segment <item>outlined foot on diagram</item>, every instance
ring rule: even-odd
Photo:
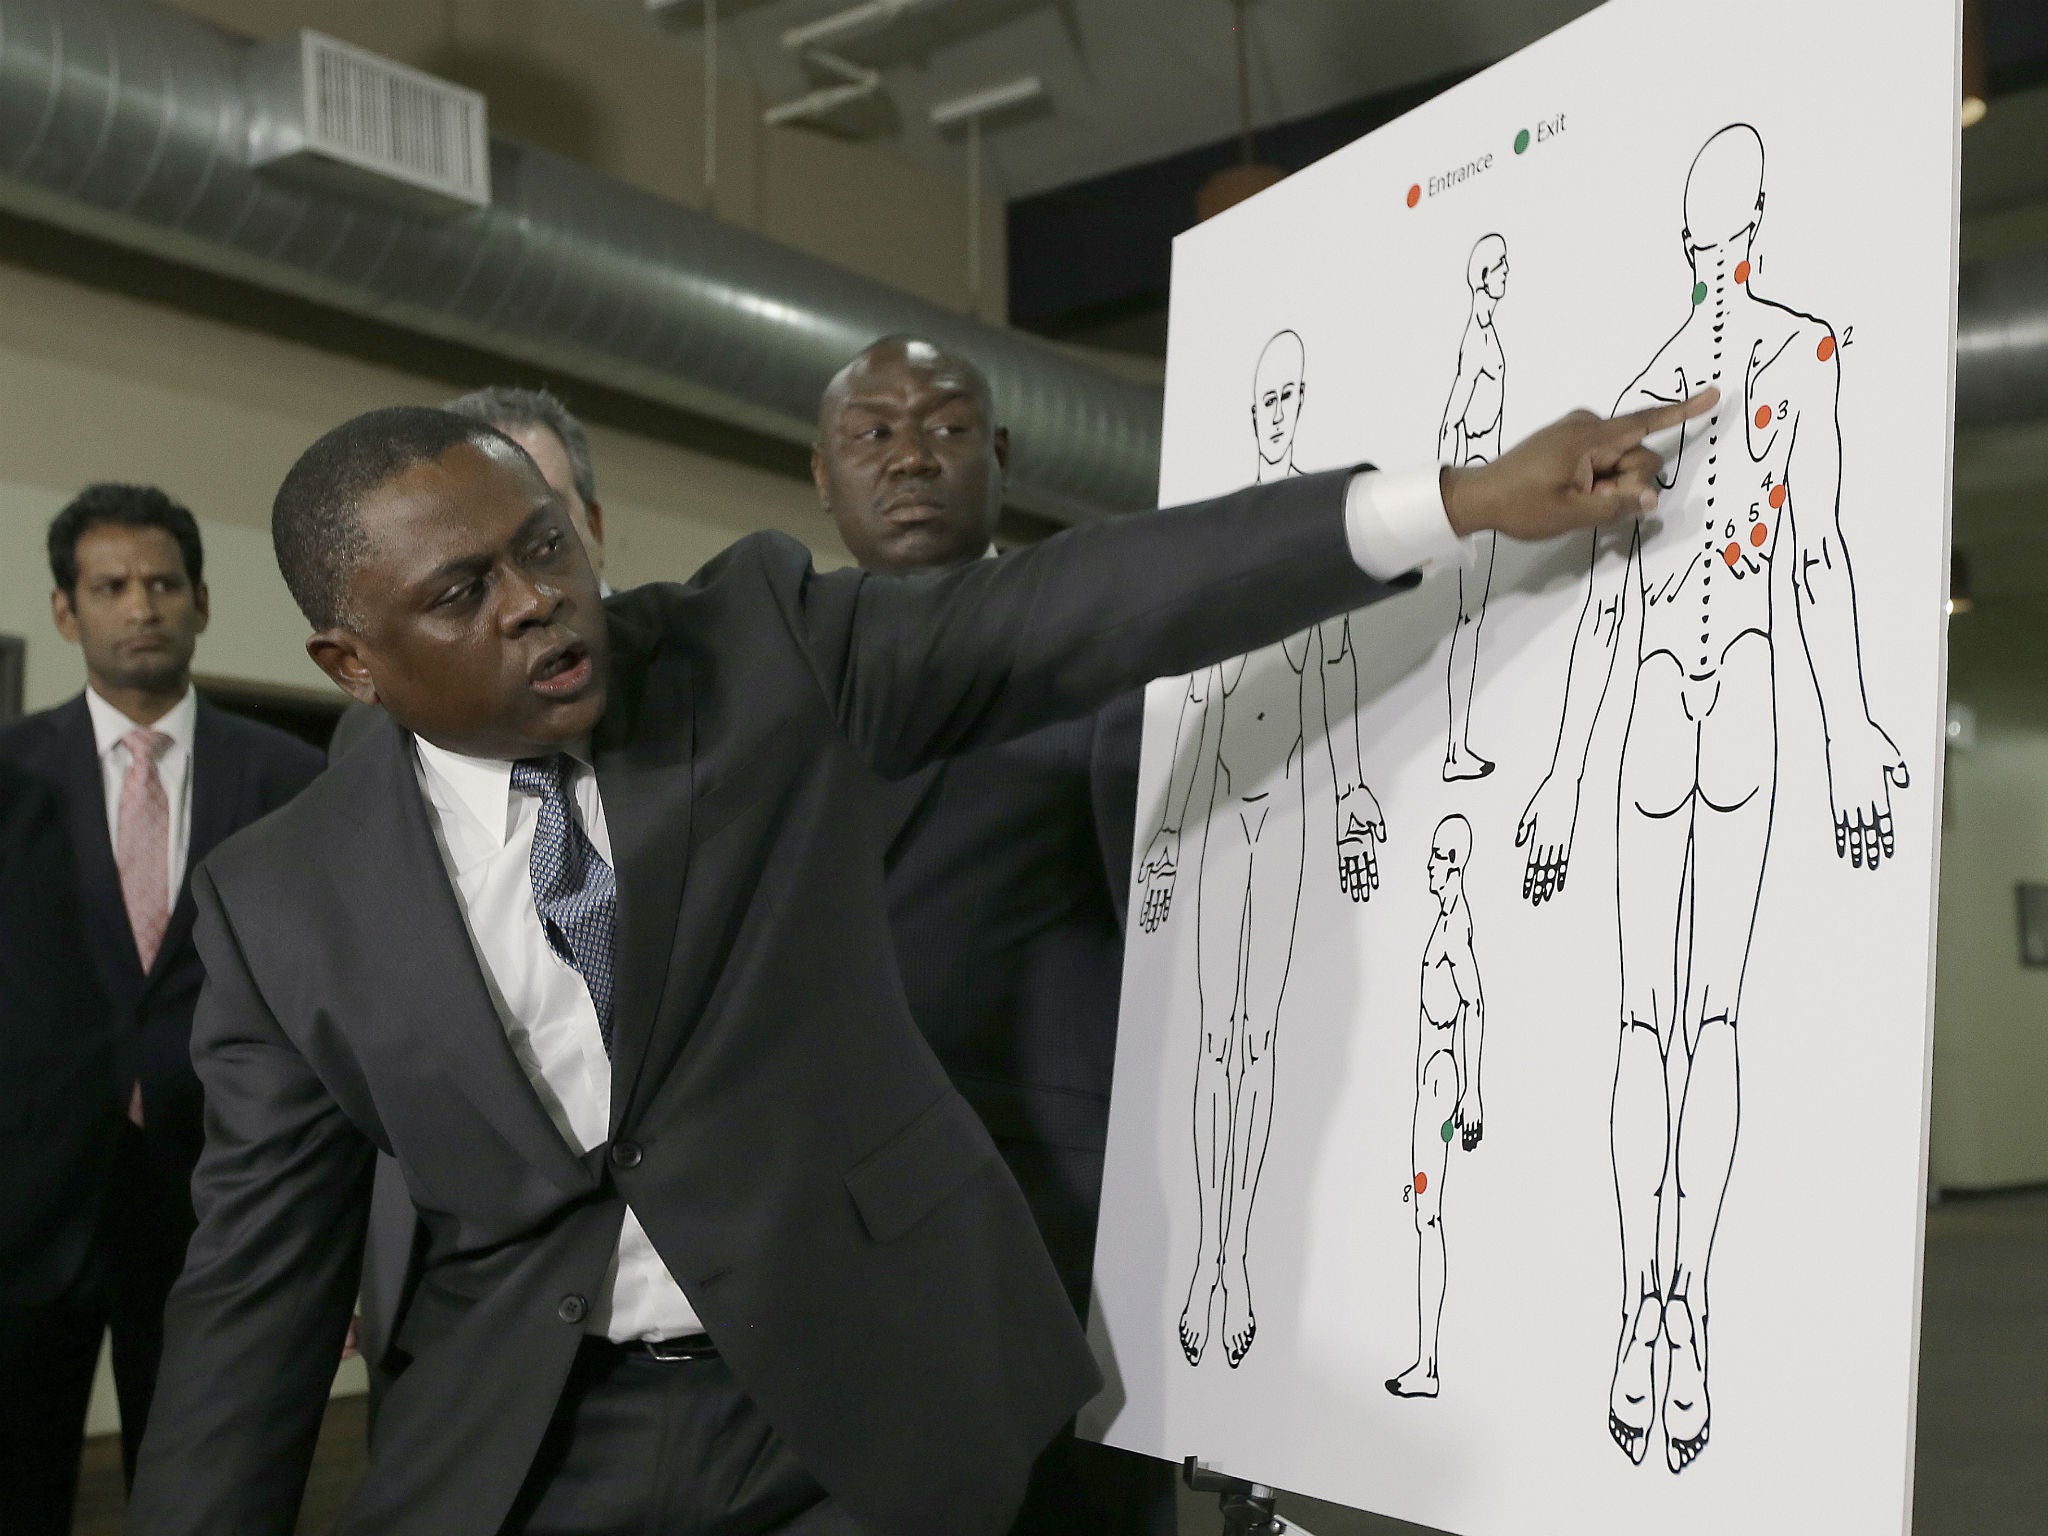
[[[1223,1345],[1229,1365],[1234,1368],[1241,1364],[1248,1353],[1256,1336],[1257,1324],[1253,1308],[1248,1273],[1245,1263],[1241,1259],[1226,1262],[1218,1287],[1222,1304],[1221,1328]]]
[[[1640,1299],[1634,1316],[1625,1322],[1618,1346],[1614,1377],[1610,1392],[1609,1427],[1613,1441],[1633,1463],[1640,1465],[1645,1458],[1656,1415],[1656,1370],[1658,1347],[1663,1337],[1663,1308],[1658,1296],[1646,1295]]]
[[[1207,1347],[1212,1317],[1220,1284],[1220,1271],[1212,1270],[1208,1273],[1209,1285],[1202,1285],[1203,1274],[1199,1271],[1191,1283],[1187,1301],[1179,1320],[1178,1335],[1182,1350],[1190,1365],[1198,1365]]]
[[[1387,1391],[1394,1396],[1404,1398],[1434,1398],[1439,1395],[1440,1383],[1435,1370],[1427,1363],[1419,1361],[1385,1383]]]
[[[1664,1306],[1663,1328],[1668,1357],[1662,1415],[1668,1467],[1674,1474],[1682,1471],[1700,1455],[1708,1443],[1710,1424],[1704,1316],[1695,1319],[1686,1297],[1674,1296]]]

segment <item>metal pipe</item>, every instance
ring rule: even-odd
[[[1960,427],[1997,425],[2048,417],[2048,253],[2031,252],[1998,260],[1965,264],[1960,274],[1956,412]]]
[[[1153,503],[1159,445],[1160,393],[1079,364],[1046,343],[976,322],[526,145],[492,140],[492,207],[439,220],[320,185],[272,179],[248,166],[254,112],[238,78],[249,47],[198,21],[131,0],[0,0],[0,203],[15,212],[230,276],[517,359],[559,375],[589,379],[803,444],[811,440],[820,390],[846,358],[884,333],[915,332],[975,357],[987,373],[1014,443],[1009,500],[1021,509],[1063,522]]]

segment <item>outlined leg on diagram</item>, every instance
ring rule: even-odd
[[[1481,236],[1468,256],[1466,282],[1469,293],[1468,317],[1459,345],[1458,368],[1439,431],[1438,462],[1454,467],[1493,462],[1501,453],[1505,395],[1505,356],[1494,323],[1496,307],[1505,294],[1508,271],[1507,245],[1499,234]],[[1470,718],[1481,634],[1495,556],[1495,537],[1489,532],[1476,536],[1474,564],[1458,572],[1458,610],[1451,641],[1447,681],[1449,721],[1443,776],[1446,782],[1483,777],[1493,772],[1496,763],[1473,750],[1470,741]]]
[[[1256,1336],[1249,1250],[1251,1219],[1274,1115],[1277,1041],[1303,886],[1306,837],[1306,766],[1318,736],[1333,775],[1337,882],[1348,899],[1365,903],[1379,884],[1377,849],[1387,833],[1378,803],[1364,780],[1357,732],[1358,666],[1348,618],[1338,618],[1292,637],[1271,650],[1192,674],[1181,700],[1163,819],[1138,866],[1140,930],[1156,934],[1170,918],[1186,832],[1198,834],[1196,957],[1199,1041],[1191,1120],[1198,1203],[1197,1238],[1177,1339],[1190,1365],[1200,1364],[1214,1329],[1220,1328],[1229,1365],[1240,1365]],[[1252,420],[1258,443],[1260,478],[1293,472],[1293,440],[1305,384],[1302,340],[1286,330],[1268,342],[1255,369]]]
[[[1776,800],[1778,738],[1773,677],[1780,644],[1802,649],[1820,701],[1837,854],[1856,870],[1876,870],[1895,850],[1890,793],[1908,785],[1906,762],[1868,712],[1850,561],[1841,528],[1842,453],[1837,409],[1841,341],[1828,324],[1754,292],[1764,195],[1764,144],[1747,123],[1716,132],[1695,157],[1684,189],[1685,245],[1692,272],[1687,319],[1618,401],[1617,411],[1668,402],[1719,384],[1722,402],[1687,427],[1664,484],[1682,487],[1682,506],[1664,506],[1665,533],[1647,543],[1639,528],[1596,535],[1587,598],[1572,646],[1556,755],[1519,825],[1526,897],[1539,906],[1564,891],[1593,727],[1611,682],[1628,603],[1642,603],[1642,630],[1622,693],[1632,704],[1617,777],[1617,898],[1621,980],[1617,1061],[1610,1124],[1624,1286],[1606,1426],[1616,1446],[1641,1464],[1661,1422],[1665,1465],[1675,1474],[1691,1465],[1710,1442],[1708,1267],[1739,1135],[1738,1017]],[[1774,612],[1772,570],[1779,556],[1790,563],[1791,616]]]
[[[1385,1383],[1388,1392],[1403,1398],[1434,1398],[1440,1391],[1439,1346],[1448,1267],[1443,1208],[1448,1169],[1455,1146],[1473,1151],[1483,1138],[1484,1118],[1480,1086],[1485,1010],[1464,879],[1473,848],[1473,832],[1465,816],[1444,817],[1433,834],[1428,863],[1428,885],[1439,906],[1421,965],[1415,1110],[1411,1128],[1411,1179],[1403,1199],[1412,1200],[1417,1242],[1417,1345],[1415,1362]]]

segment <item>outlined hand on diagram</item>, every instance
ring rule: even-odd
[[[1370,788],[1362,784],[1338,791],[1336,801],[1336,852],[1340,887],[1353,902],[1367,902],[1380,883],[1376,849],[1387,837],[1383,813]]]
[[[1895,839],[1890,790],[1909,787],[1909,773],[1902,754],[1887,733],[1867,717],[1852,729],[1846,741],[1828,740],[1826,756],[1837,853],[1855,867],[1876,870],[1882,859],[1895,856]]]
[[[1179,858],[1180,832],[1175,828],[1162,826],[1147,849],[1138,871],[1138,880],[1145,891],[1139,913],[1140,927],[1147,933],[1156,932],[1166,921],[1170,914]]]
[[[1523,896],[1536,906],[1563,892],[1574,836],[1579,797],[1577,783],[1562,779],[1553,771],[1538,787],[1518,826],[1515,845],[1528,848],[1523,887]]]

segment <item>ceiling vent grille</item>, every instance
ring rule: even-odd
[[[483,207],[490,203],[489,141],[485,98],[476,93],[308,29],[261,46],[252,53],[246,78],[251,98],[251,162],[255,166],[377,189],[411,203],[452,212]]]

